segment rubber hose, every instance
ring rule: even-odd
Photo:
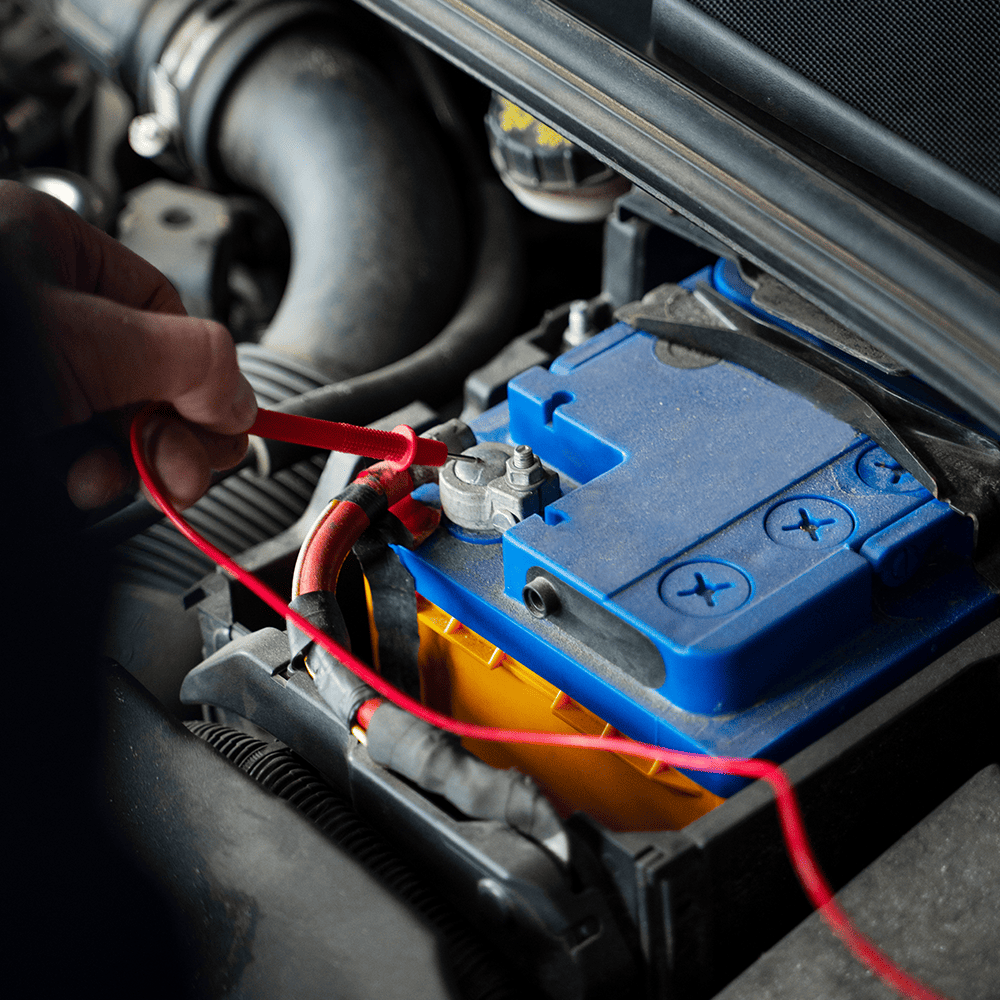
[[[177,140],[202,183],[226,178],[269,199],[286,224],[292,246],[292,265],[284,296],[261,343],[310,365],[334,381],[376,369],[412,352],[442,328],[456,307],[466,275],[463,218],[452,176],[431,127],[364,57],[350,48],[343,26],[348,21],[332,6],[309,0],[245,0],[239,4],[186,0],[34,0],[100,72],[126,85],[146,111],[155,103],[149,76],[159,60],[176,67],[168,73],[175,95]]]
[[[469,373],[493,357],[513,335],[521,289],[521,251],[512,197],[498,181],[491,179],[480,182],[477,202],[480,235],[470,283],[460,309],[434,339],[407,357],[376,371],[312,390],[275,408],[322,419],[368,424],[418,398],[432,406],[446,402],[461,390],[462,383]],[[300,459],[308,451],[297,445],[253,439],[260,473],[268,475]]]
[[[464,274],[464,250],[458,203],[449,181],[448,166],[415,115],[363,59],[339,43],[334,34],[310,23],[270,42],[238,74],[218,115],[218,157],[226,176],[267,198],[284,219],[292,242],[292,269],[278,311],[260,343],[306,361],[336,380],[383,367],[421,346],[446,323],[457,303]]]
[[[334,792],[308,763],[281,743],[269,744],[231,728],[208,722],[187,722],[187,728],[206,741],[264,787],[283,798],[306,816],[327,836],[354,856],[441,933],[461,997],[470,1000],[506,1000],[515,996],[514,988],[502,971],[497,959],[471,932],[466,921],[399,858],[395,851]]]

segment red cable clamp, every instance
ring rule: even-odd
[[[442,466],[447,459],[448,452],[446,443],[416,435],[411,428],[401,425],[392,431],[384,431],[259,408],[257,418],[249,432],[260,437],[387,461],[401,468],[407,468],[411,465]]]

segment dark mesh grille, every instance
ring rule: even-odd
[[[995,194],[1000,194],[1000,20],[997,3],[986,0],[762,0],[688,0],[692,4],[791,69]]]

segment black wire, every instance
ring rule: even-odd
[[[132,502],[97,523],[86,528],[81,534],[82,543],[87,547],[104,549],[113,547],[126,541],[163,520],[164,513],[141,494]],[[243,469],[253,466],[253,453],[249,452],[245,459],[232,469],[213,473],[211,485],[213,487]]]

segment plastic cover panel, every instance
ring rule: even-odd
[[[996,195],[1000,193],[1000,24],[994,3],[984,0],[837,0],[804,6],[794,0],[687,0],[691,4],[802,76]]]

